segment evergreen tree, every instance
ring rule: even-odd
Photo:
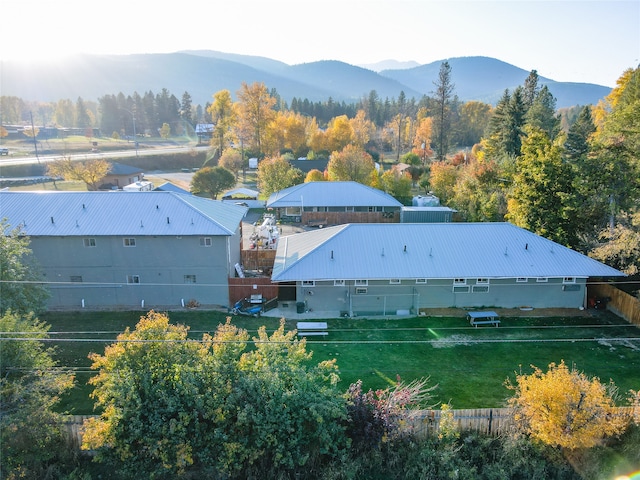
[[[507,156],[514,157],[520,154],[522,130],[526,111],[522,98],[523,87],[517,87],[511,95],[507,89],[503,94],[496,107],[493,115],[488,126],[487,135],[483,142],[485,146],[486,153],[489,158],[497,158]]]
[[[76,104],[75,126],[79,128],[87,128],[92,126],[91,121],[91,117],[89,116],[87,108],[82,98],[78,97]]]
[[[143,97],[142,101],[142,105],[143,117],[146,121],[146,125],[144,125],[144,131],[141,124],[140,132],[143,133],[147,131],[154,132],[160,125],[158,122],[157,105],[156,107],[155,96],[152,91],[147,91]]]
[[[106,95],[98,99],[98,108],[100,121],[99,124],[101,131],[103,135],[111,136],[115,132],[120,133],[120,121],[117,103],[115,95]]]
[[[545,84],[540,90],[534,99],[526,114],[526,123],[531,126],[543,130],[553,141],[560,132],[560,118],[556,113],[556,100],[551,93]],[[526,96],[523,96],[523,102],[526,107]],[[526,87],[523,91],[526,95]]]
[[[510,91],[506,89],[499,101],[498,101],[488,124],[486,134],[483,142],[486,154],[490,158],[495,158],[504,154],[504,142],[507,135],[507,130],[508,108],[511,98]]]
[[[570,166],[562,160],[562,147],[557,143],[552,142],[544,131],[527,127],[525,140],[522,146],[522,155],[517,158],[516,166],[517,170],[514,179],[514,186],[508,201],[507,219],[516,225],[563,245],[572,246],[577,244],[576,234],[578,230],[576,223],[577,219],[575,199],[572,188],[572,171]]]
[[[510,99],[507,111],[505,146],[504,144],[505,153],[511,156],[516,156],[520,154],[521,147],[522,143],[523,127],[525,123],[526,107],[523,101],[522,93],[523,91],[522,87],[517,87],[514,91]]]
[[[540,89],[538,82],[539,78],[536,70],[532,70],[529,75],[525,80],[523,92],[523,101],[525,108],[529,109],[533,105],[534,101],[538,96]]]
[[[185,91],[182,96],[182,99],[180,109],[180,118],[184,121],[191,123],[193,114],[192,111],[192,99],[189,93]]]
[[[591,113],[591,106],[586,106],[581,109],[577,119],[569,129],[566,141],[564,146],[565,150],[565,156],[570,160],[575,161],[585,156],[589,150],[589,139],[596,130]]]
[[[451,73],[451,67],[446,60],[441,65],[437,82],[433,82],[436,87],[435,98],[437,109],[435,113],[434,128],[435,135],[434,136],[436,157],[440,160],[444,160],[449,148],[450,127],[450,119],[451,111],[450,107],[451,97],[454,90],[455,86],[452,82]]]

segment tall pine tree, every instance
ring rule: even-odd
[[[437,82],[433,82],[436,87],[435,98],[436,108],[433,125],[436,157],[440,160],[444,160],[449,148],[450,125],[450,113],[451,115],[450,105],[452,96],[455,86],[452,82],[451,65],[446,61],[441,64]]]

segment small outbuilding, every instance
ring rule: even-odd
[[[402,204],[393,197],[382,191],[353,181],[319,182],[302,183],[274,193],[267,200],[266,207],[276,210],[277,219],[300,222],[306,225],[322,226],[343,224],[347,223],[398,222]]]

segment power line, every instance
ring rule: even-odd
[[[227,283],[169,283],[146,282],[137,283],[92,281],[82,282],[39,280],[0,280],[0,284],[4,283],[9,284],[26,284],[64,286],[72,286],[76,288],[96,286],[113,287],[131,286],[137,288],[141,286],[169,286],[208,287],[218,287],[243,288],[247,285],[230,285]],[[551,282],[523,282],[506,284],[490,283],[489,286],[494,287],[529,287],[536,286],[540,287],[561,285]],[[417,284],[395,284],[373,285],[376,286],[383,286],[391,288],[411,287],[416,285],[420,288],[440,288],[449,286],[449,284],[429,284],[429,282]],[[638,281],[627,280],[629,281],[592,281],[583,284],[579,283],[577,284],[586,286],[595,285],[638,285]],[[300,285],[301,288],[309,289],[328,288],[347,288],[354,285],[341,286],[316,284],[313,286],[308,286]],[[315,282],[330,282],[343,279],[316,279]],[[377,279],[369,279],[370,282],[390,280],[387,278],[379,278]],[[270,285],[259,285],[263,287],[270,286],[281,286],[278,282]],[[501,277],[493,280],[507,280],[512,278]],[[434,279],[431,281],[449,280],[449,278]],[[545,277],[547,278],[558,279],[564,277]],[[400,279],[408,281],[415,280],[414,279]],[[255,277],[258,278],[269,278],[267,277]]]
[[[402,344],[435,344],[440,345],[444,344],[461,345],[499,343],[550,343],[599,342],[604,341],[613,342],[636,341],[640,342],[640,337],[596,337],[590,338],[522,339],[474,339],[470,338],[458,339],[388,340],[329,340],[325,339],[312,342],[313,343],[323,343],[335,345],[345,344],[350,345],[374,345],[387,344],[391,345]],[[252,344],[256,345],[267,344],[289,344],[290,341],[255,340],[251,339],[243,340],[226,340],[222,341],[214,340],[180,339],[91,339],[59,338],[53,339],[47,338],[3,337],[0,341],[32,341],[36,340],[49,343],[129,343],[136,344],[170,343],[183,344],[191,343],[216,344]]]

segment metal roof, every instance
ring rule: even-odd
[[[230,197],[234,195],[241,195],[257,199],[259,195],[259,191],[254,190],[246,188],[235,188],[237,189],[230,190],[224,193],[224,194],[220,196],[224,198],[226,197]]]
[[[272,278],[275,282],[308,280],[355,279],[473,278],[563,277],[624,276],[621,272],[579,253],[509,223],[446,223],[424,224],[346,224],[279,238]]]
[[[318,182],[310,182],[296,185],[272,194],[265,205],[269,208],[298,207],[343,207],[347,206],[402,207],[401,203],[391,196],[380,190],[355,182],[349,181],[343,182],[322,181]]]
[[[191,195],[191,193],[183,188],[179,187],[174,184],[170,182],[166,182],[155,188],[153,189],[156,191],[170,191],[176,193],[180,193],[184,194]]]
[[[118,163],[116,162],[110,162],[110,168],[108,172],[109,175],[129,175],[143,172],[143,170],[137,167],[132,166]]]
[[[6,218],[11,227],[21,226],[26,234],[32,236],[85,236],[134,235],[138,236],[155,235],[196,235],[229,236],[235,233],[248,209],[241,206],[228,204],[191,195],[159,191],[137,192],[23,192],[0,191],[0,218]]]

